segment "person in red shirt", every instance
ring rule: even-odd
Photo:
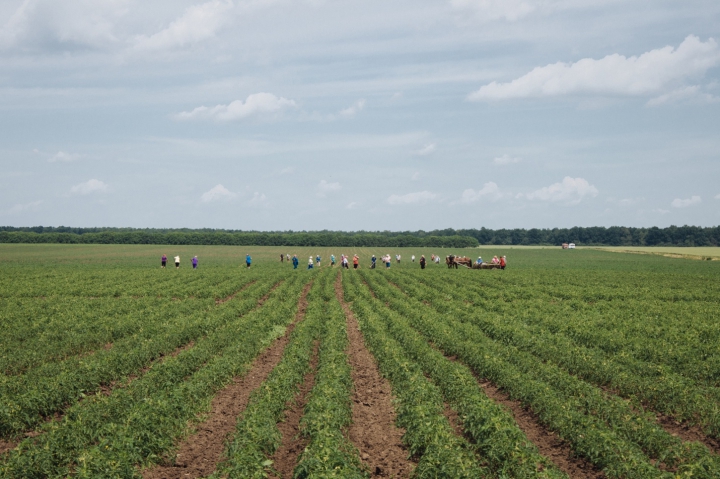
[[[357,254],[353,256],[353,263],[354,269],[358,269],[359,263],[359,258]]]
[[[506,266],[506,257],[504,256],[503,255],[500,259],[500,266],[502,270],[504,270]]]

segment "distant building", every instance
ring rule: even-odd
[[[563,243],[562,245],[562,249],[567,249],[569,248],[569,244],[567,243]]]
[[[575,249],[576,246],[575,243],[570,243],[568,246],[569,249]]]

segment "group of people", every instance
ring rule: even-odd
[[[298,269],[299,260],[296,254],[292,255],[288,254],[280,254],[280,259],[281,263],[286,261],[292,263],[294,269]],[[315,257],[311,256],[308,257],[307,269],[313,269],[321,266],[322,259],[320,255],[316,255]],[[340,259],[340,266],[345,269],[349,269],[350,259],[350,255],[341,254]],[[391,267],[392,257],[389,253],[380,258],[381,262],[385,265],[386,269]],[[352,264],[354,269],[358,269],[360,262],[359,257],[356,253],[352,258]],[[421,269],[425,269],[427,262],[425,256],[421,255],[419,261]],[[377,262],[377,257],[373,254],[371,258],[370,268],[375,270]],[[334,267],[337,263],[335,255],[330,255],[330,266]],[[430,261],[439,264],[440,262],[440,256],[433,254]],[[402,259],[400,254],[396,254],[395,259],[399,265]],[[414,263],[416,259],[416,255],[412,255],[410,260]]]
[[[161,268],[164,269],[166,268],[167,260],[167,256],[168,255],[164,254],[161,257]],[[193,269],[197,269],[198,265],[198,257],[194,256],[191,261],[191,262]],[[176,269],[179,269],[180,265],[180,257],[179,255],[174,257],[174,261],[175,263]]]
[[[495,264],[500,265],[500,268],[504,270],[506,266],[507,263],[506,256],[504,256],[498,257],[497,255],[492,258],[491,263],[491,264]],[[480,265],[484,263],[482,257],[478,257],[475,264],[476,264]]]

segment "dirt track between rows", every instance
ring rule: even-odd
[[[225,449],[225,441],[235,428],[238,417],[247,406],[251,393],[263,382],[280,361],[293,329],[303,319],[307,306],[307,295],[312,283],[308,283],[303,290],[298,306],[298,311],[293,322],[287,329],[283,337],[278,339],[253,362],[247,374],[241,378],[234,378],[231,384],[218,392],[212,402],[211,410],[206,420],[197,426],[197,432],[184,440],[179,446],[174,463],[161,464],[142,471],[143,479],[189,479],[203,477],[214,472],[218,463],[222,460]],[[259,307],[266,300],[270,292],[258,301]],[[277,283],[271,291],[281,284]]]
[[[402,441],[404,431],[395,425],[396,415],[392,403],[391,387],[388,381],[380,375],[376,362],[366,347],[356,319],[343,298],[341,275],[338,275],[335,285],[336,294],[345,312],[347,323],[347,332],[349,341],[348,360],[352,370],[352,377],[354,384],[352,416],[352,423],[347,434],[349,439],[359,450],[363,461],[368,467],[373,477],[393,477],[404,478],[409,476],[415,467],[414,463],[408,459],[408,452]]]

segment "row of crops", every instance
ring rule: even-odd
[[[346,434],[352,421],[353,380],[347,354],[348,338],[343,301],[357,320],[367,348],[392,389],[397,426],[405,432],[402,439],[418,478],[568,478],[552,460],[543,456],[506,409],[487,396],[482,386],[487,380],[532,412],[541,426],[559,436],[575,454],[610,478],[720,478],[720,456],[703,443],[684,441],[662,427],[657,414],[698,427],[707,438],[720,440],[718,310],[716,288],[692,277],[689,285],[667,275],[653,287],[652,274],[629,272],[623,276],[573,271],[552,274],[405,269],[341,271],[326,266],[309,272],[276,267],[249,270],[221,268],[183,274],[173,270],[87,270],[84,275],[74,269],[32,270],[16,285],[8,282],[0,297],[0,440],[14,445],[0,456],[0,478],[140,477],[145,469],[173,461],[175,451],[204,416],[218,390],[250,372],[254,360],[279,337],[287,334],[287,343],[275,368],[251,394],[211,478],[262,478],[278,474],[277,455],[285,439],[279,426],[308,376],[314,378],[304,401],[299,433],[304,446],[292,463],[292,477],[370,477],[372,473]],[[303,315],[298,314],[302,297],[307,305]],[[448,409],[457,413],[458,423],[451,421]]]

